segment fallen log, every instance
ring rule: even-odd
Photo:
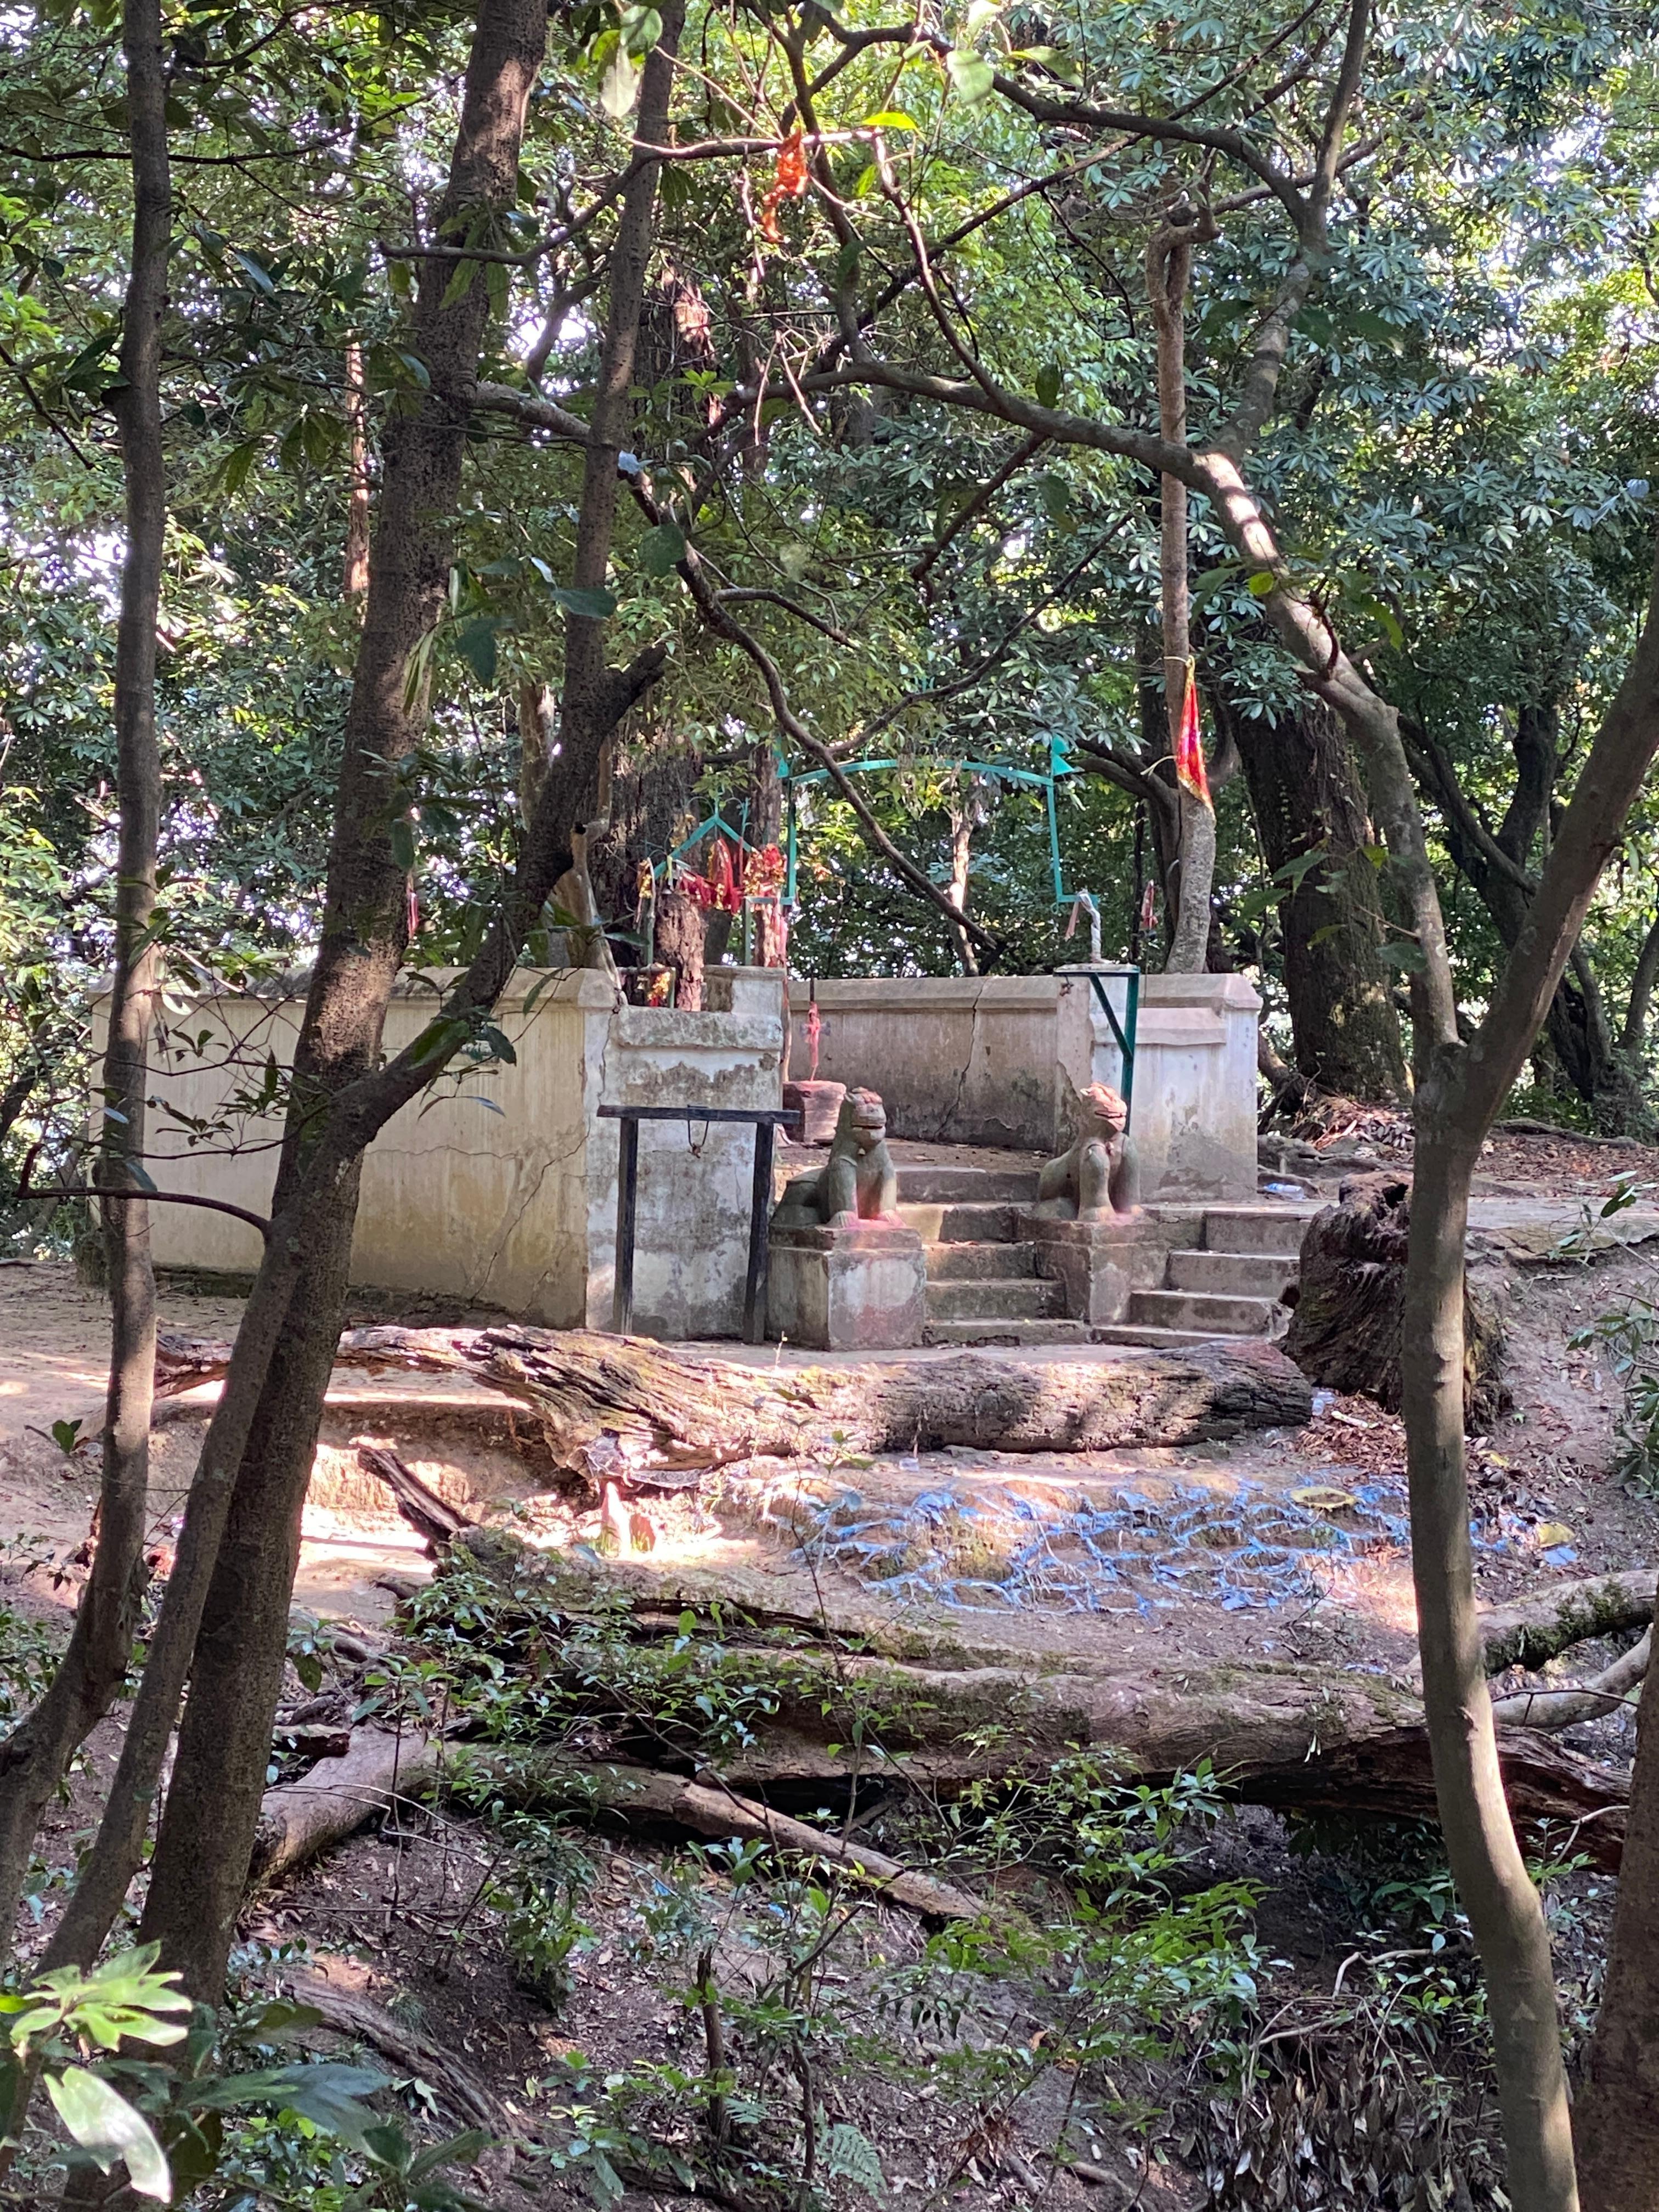
[[[1249,1801],[1297,1811],[1316,1810],[1381,1818],[1438,1820],[1427,1730],[1419,1724],[1323,1746],[1301,1772],[1256,1776],[1240,1791]],[[1553,1827],[1557,1847],[1582,1851],[1599,1868],[1616,1871],[1622,1850],[1629,1798],[1628,1777],[1577,1756],[1547,1735],[1504,1727],[1498,1733],[1499,1762],[1510,1813],[1519,1828]]]
[[[478,1525],[474,1519],[448,1504],[437,1492],[423,1483],[392,1449],[362,1443],[357,1447],[358,1463],[390,1488],[400,1516],[426,1540],[428,1552],[439,1552],[462,1533]]]
[[[1210,1759],[1230,1793],[1247,1802],[1327,1808],[1357,1792],[1352,1810],[1433,1816],[1432,1774],[1419,1700],[1384,1676],[1344,1668],[1257,1661],[1114,1667],[1104,1662],[1037,1672],[1028,1652],[995,1645],[990,1625],[958,1665],[919,1664],[929,1639],[917,1618],[890,1631],[883,1653],[823,1647],[837,1636],[850,1648],[860,1618],[826,1609],[814,1645],[744,1644],[744,1626],[733,1611],[696,1673],[702,1696],[741,1701],[750,1730],[742,1747],[720,1754],[721,1780],[744,1796],[823,1802],[823,1792],[901,1778],[947,1796],[979,1784],[1042,1773],[1078,1749],[1095,1753],[1130,1779],[1164,1780]],[[583,1566],[532,1553],[495,1531],[470,1536],[451,1556],[504,1578],[504,1593],[555,1626],[537,1644],[542,1680],[563,1680],[571,1717],[600,1731],[615,1753],[646,1765],[701,1762],[708,1755],[696,1713],[687,1715],[684,1668],[661,1587],[618,1560]],[[1621,1836],[1607,1809],[1625,1801],[1626,1781],[1542,1737],[1505,1732],[1513,1809],[1521,1822],[1592,1820],[1598,1863],[1612,1863]],[[662,1646],[629,1644],[623,1680],[608,1675],[602,1643],[583,1636],[561,1646],[562,1622],[586,1613],[616,1622],[619,1601],[662,1621]],[[909,1657],[889,1656],[902,1639]]]
[[[250,1881],[272,1881],[289,1873],[416,1790],[436,1769],[441,1748],[440,1740],[421,1733],[399,1735],[372,1726],[355,1729],[346,1754],[323,1761],[300,1779],[274,1786],[264,1793],[250,1867]]]
[[[574,1762],[566,1755],[518,1750],[478,1753],[460,1747],[454,1766],[455,1786],[465,1791],[482,1782],[520,1808],[604,1815],[638,1823],[662,1823],[712,1838],[763,1841],[859,1874],[885,1899],[928,1918],[980,1919],[988,1909],[983,1900],[953,1885],[909,1869],[870,1845],[828,1832],[745,1797],[723,1784],[712,1785],[652,1769]]]
[[[608,1480],[695,1474],[753,1457],[836,1459],[854,1453],[981,1446],[1017,1453],[1082,1451],[1220,1440],[1252,1429],[1304,1425],[1311,1416],[1311,1387],[1277,1348],[1256,1339],[1218,1340],[1174,1353],[1102,1346],[1097,1357],[1064,1361],[995,1350],[834,1367],[760,1369],[672,1350],[647,1340],[514,1327],[462,1333],[385,1327],[348,1331],[340,1340],[337,1364],[467,1375],[535,1408],[556,1462],[597,1488]],[[188,1389],[223,1373],[231,1347],[194,1343],[167,1366],[157,1389]]]
[[[1576,1643],[1643,1626],[1653,1621],[1659,1571],[1645,1566],[1588,1578],[1552,1584],[1522,1600],[1483,1611],[1480,1622],[1487,1674],[1496,1674],[1516,1664],[1536,1668]]]

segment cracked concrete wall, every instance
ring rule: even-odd
[[[617,1124],[596,1118],[599,1103],[777,1106],[781,1097],[781,975],[769,970],[719,971],[726,1010],[698,1014],[617,1006],[609,982],[588,971],[519,972],[496,1011],[517,1063],[448,1075],[393,1118],[368,1152],[353,1252],[354,1282],[479,1301],[551,1326],[607,1325],[613,1277]],[[226,994],[170,1017],[156,1052],[151,1170],[157,1187],[268,1210],[281,1121],[237,1109],[259,1091],[268,1058],[289,1061],[301,1010],[299,1000]],[[749,1128],[703,1131],[695,1124],[648,1127],[641,1139],[635,1270],[636,1327],[674,1336],[734,1334],[740,1316],[754,1139]],[[233,1218],[203,1209],[157,1204],[151,1211],[157,1264],[240,1273],[258,1263],[258,1233]],[[429,1021],[437,1000],[426,981],[408,981],[387,1010],[386,1051],[400,1051]]]

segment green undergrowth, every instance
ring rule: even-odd
[[[544,2118],[527,2156],[606,2204],[629,2187],[684,2188],[765,2212],[888,2201],[896,2181],[935,2192],[1003,2177],[1037,2188],[1048,2161],[1176,2160],[1204,2176],[1214,2206],[1500,2207],[1482,1984],[1432,1830],[1304,1827],[1297,1878],[1340,1948],[1335,1986],[1299,1979],[1264,1936],[1264,1891],[1210,1765],[1158,1786],[1127,1783],[1102,1756],[1074,1747],[1019,1767],[1011,1722],[987,1721],[972,1742],[1012,1772],[941,1798],[906,1764],[905,1717],[869,1696],[857,1656],[713,1607],[645,1632],[623,1603],[567,1612],[568,1593],[531,1558],[481,1562],[458,1547],[439,1579],[405,1607],[406,1650],[373,1680],[371,1695],[490,1748],[489,1761],[459,1763],[453,1788],[497,1844],[487,1899],[520,1983],[556,2014],[571,2002],[586,1953],[617,1945],[681,2022],[672,2061],[570,2054],[534,2087]],[[651,1764],[709,1779],[751,1753],[786,1705],[817,1700],[820,1717],[860,1745],[856,1784],[787,1808],[984,1898],[981,1919],[927,1926],[886,1906],[859,1877],[751,1844],[696,1844],[655,1854],[621,1901],[594,1902],[603,1847],[568,1804],[537,1805],[498,1754]]]

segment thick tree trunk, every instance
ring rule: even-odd
[[[1295,1309],[1282,1348],[1314,1383],[1340,1391],[1369,1395],[1391,1413],[1403,1405],[1401,1340],[1412,1201],[1410,1180],[1384,1173],[1351,1177],[1341,1185],[1340,1203],[1317,1214],[1304,1231]],[[1464,1285],[1465,1420],[1470,1428],[1486,1427],[1507,1400],[1501,1379],[1504,1343],[1496,1311]]]
[[[148,1054],[161,957],[150,933],[156,895],[161,783],[154,688],[166,512],[161,389],[161,334],[170,250],[171,204],[161,20],[158,0],[126,0],[123,20],[127,118],[134,195],[131,264],[125,308],[118,405],[127,524],[114,686],[118,811],[114,969],[109,1006],[95,1180],[109,1193],[137,1191],[145,1143]],[[69,1645],[47,1693],[0,1747],[0,1960],[8,1955],[36,1823],[76,1748],[111,1704],[127,1672],[144,1583],[143,1550],[156,1309],[148,1205],[141,1195],[101,1200],[112,1318],[111,1362],[103,1428],[97,1547]]]
[[[1367,854],[1378,842],[1345,738],[1328,708],[1311,698],[1278,720],[1230,714],[1226,725],[1240,754],[1267,868],[1273,873],[1318,848],[1322,856],[1279,900],[1285,982],[1297,1071],[1325,1091],[1370,1103],[1398,1105],[1409,1089],[1392,975],[1381,959],[1383,934],[1378,872]]]

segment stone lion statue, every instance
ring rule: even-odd
[[[1133,1141],[1127,1133],[1127,1106],[1120,1094],[1107,1085],[1097,1084],[1073,1095],[1073,1143],[1066,1152],[1047,1163],[1041,1171],[1036,1214],[1042,1218],[1100,1221],[1139,1212],[1137,1165]]]
[[[791,1179],[773,1216],[775,1226],[846,1226],[859,1221],[890,1222],[896,1218],[897,1176],[887,1145],[884,1105],[878,1094],[866,1089],[850,1089],[843,1101],[827,1159],[822,1167]]]

